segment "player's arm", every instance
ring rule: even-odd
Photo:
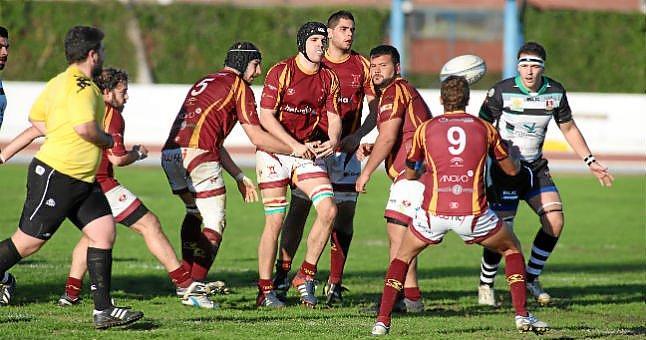
[[[134,145],[132,149],[128,152],[122,153],[115,152],[115,148],[121,147],[122,143],[120,145],[118,136],[115,140],[115,145],[111,148],[106,150],[109,161],[114,165],[120,167],[129,165],[139,160],[142,160],[146,158],[148,154],[148,150],[142,145]]]
[[[241,124],[243,129],[253,144],[258,147],[269,152],[283,154],[289,154],[293,151],[289,146],[274,137],[262,129],[259,125],[249,124]]]
[[[380,124],[380,130],[369,158],[356,183],[356,191],[361,192],[365,192],[365,186],[369,180],[371,175],[390,153],[397,140],[401,124],[403,120],[400,118],[393,118]]]
[[[291,154],[298,157],[310,158],[313,155],[310,149],[305,145],[300,143],[287,133],[278,120],[275,115],[277,110],[262,108],[260,110],[259,119],[262,127],[279,140],[291,148]]]
[[[424,164],[425,155],[423,141],[426,131],[428,124],[426,123],[419,126],[416,130],[413,137],[411,149],[408,154],[406,160],[405,178],[408,180],[415,180],[419,179],[424,171],[423,162]]]
[[[326,157],[332,154],[337,146],[339,141],[339,137],[341,133],[341,120],[338,114],[329,111],[327,112],[328,122],[328,141],[322,142],[317,150],[317,157]]]
[[[520,154],[509,142],[502,140],[498,131],[489,123],[484,123],[487,130],[487,140],[489,147],[489,156],[498,163],[499,167],[503,170],[504,173],[510,176],[515,176],[519,174],[521,170]]]
[[[73,128],[78,135],[84,140],[97,146],[103,148],[110,148],[114,145],[114,141],[112,136],[102,131],[99,127],[96,121],[91,121],[74,126]]]
[[[365,95],[367,100],[369,109],[369,114],[359,128],[353,133],[347,136],[340,142],[340,146],[343,151],[347,153],[352,152],[357,149],[360,143],[361,139],[369,133],[375,128],[377,120],[377,108],[378,102],[375,96]]]
[[[0,153],[0,164],[7,162],[9,160],[16,154],[32,143],[35,139],[44,135],[41,131],[34,126],[31,126],[23,131],[17,136],[8,144],[3,147]]]
[[[492,124],[501,116],[503,107],[502,95],[501,90],[494,86],[488,91],[484,101],[480,109],[478,116],[482,119]]]
[[[598,179],[601,185],[609,187],[612,186],[614,179],[613,175],[609,172],[607,167],[604,166],[595,159],[590,150],[581,132],[574,121],[575,120],[568,120],[570,121],[558,124],[559,128],[570,146],[579,157],[585,161],[591,171]]]
[[[237,165],[233,160],[228,152],[224,146],[222,146],[219,151],[221,166],[236,180],[238,189],[242,196],[245,202],[255,202],[258,200],[258,196],[257,189],[253,181],[247,177],[241,169]]]

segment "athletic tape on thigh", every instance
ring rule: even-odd
[[[545,204],[538,209],[537,213],[540,217],[548,213],[555,212],[562,212],[562,203],[560,202],[550,202]],[[548,206],[549,208],[551,206],[558,206],[558,208],[547,210]]]
[[[205,198],[196,198],[195,202],[199,210],[203,220],[204,226],[206,228],[212,229],[222,235],[226,226],[225,208],[226,204],[226,195],[219,195]]]
[[[263,198],[263,202],[265,215],[280,214],[285,214],[286,212],[288,203],[285,196],[280,197]]]
[[[310,196],[310,199],[315,207],[325,198],[333,198],[334,196],[333,189],[331,184],[325,184],[315,187],[312,191],[312,192]]]

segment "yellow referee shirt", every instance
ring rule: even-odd
[[[81,72],[76,66],[72,65],[48,82],[43,92],[39,95],[30,112],[29,119],[33,121],[41,121],[45,123],[47,129],[44,143],[35,157],[59,172],[86,182],[93,182],[101,153],[101,149],[95,145],[82,139],[75,131],[73,127],[89,122],[95,121],[102,125],[104,110],[104,104],[101,93],[95,83]]]

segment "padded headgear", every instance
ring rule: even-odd
[[[300,28],[297,35],[297,41],[298,51],[303,54],[306,59],[311,62],[306,52],[306,42],[308,38],[314,35],[323,35],[326,42],[327,40],[328,34],[326,25],[320,22],[308,22],[303,25]]]
[[[261,59],[261,54],[259,50],[253,43],[245,41],[234,43],[228,50],[225,58],[224,65],[235,69],[239,71],[241,75],[244,74],[249,63],[250,62],[255,59]]]

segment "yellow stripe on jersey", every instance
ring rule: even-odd
[[[232,86],[232,87],[224,101],[218,100],[209,106],[207,108],[201,115],[194,129],[189,142],[189,148],[199,148],[199,143],[201,130],[205,121],[209,114],[213,112],[218,112],[231,101],[235,94],[238,92],[237,89],[240,83],[240,77],[236,77]],[[220,103],[221,101],[221,105],[217,109],[213,110],[216,105]]]
[[[239,82],[237,90],[238,95],[237,96],[236,100],[241,103],[241,114],[244,119],[245,122],[249,122],[249,115],[247,111],[247,106],[245,101],[246,99],[246,87],[244,83],[243,82]]]
[[[473,178],[472,205],[472,215],[478,215],[482,212],[480,208],[479,201],[478,188],[479,190],[481,176],[481,172],[484,168],[484,163],[486,159],[487,155],[485,152],[481,158],[476,167],[476,171]]]
[[[433,191],[431,194],[431,200],[428,209],[429,212],[434,213],[437,211],[438,199],[439,194],[438,193],[438,177],[437,168],[432,158],[429,157],[426,161],[427,165],[431,165],[430,166],[432,170],[433,178]]]
[[[400,88],[396,85],[398,84],[394,84],[395,86],[395,94],[392,105],[393,105],[390,117],[392,119],[399,109],[399,103],[400,99],[402,96]]]

